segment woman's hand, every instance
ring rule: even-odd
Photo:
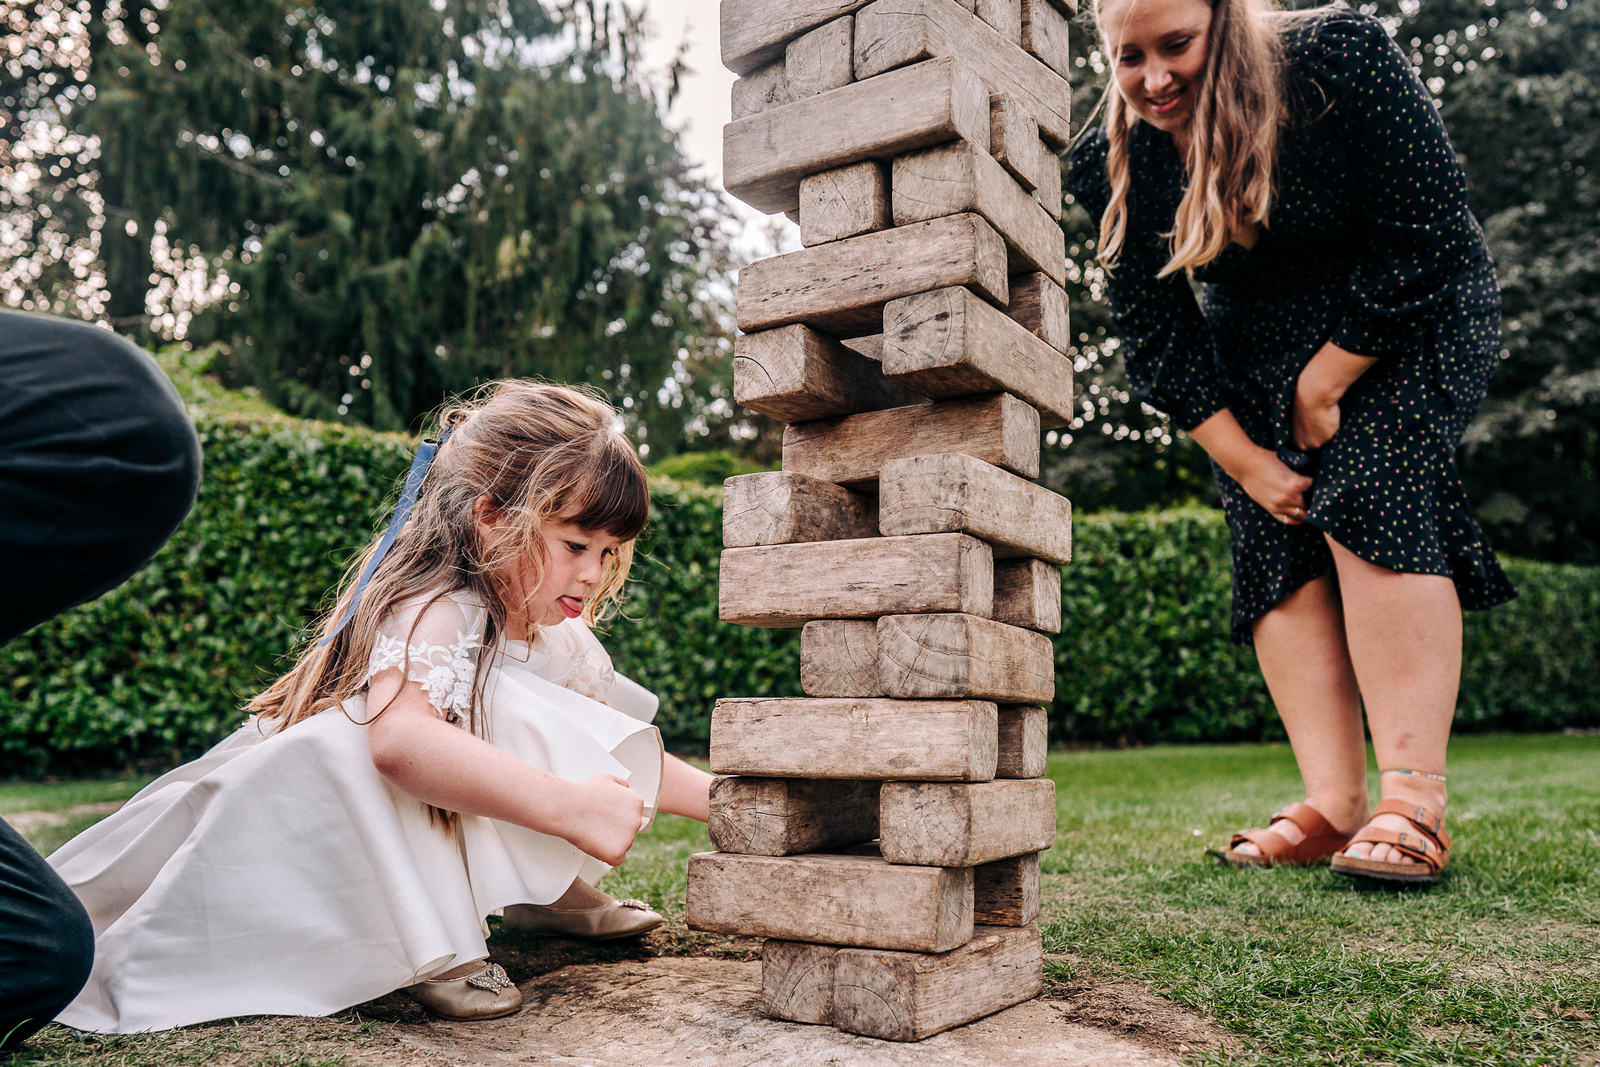
[[[1292,412],[1292,436],[1296,448],[1302,451],[1318,450],[1333,437],[1340,427],[1341,413],[1339,403],[1340,397],[1308,384],[1307,377],[1303,374],[1297,383]]]
[[[568,802],[570,809],[560,836],[587,854],[611,866],[620,865],[641,828],[644,806],[643,798],[627,786],[623,779],[609,774],[599,774],[573,784]]]
[[[1305,494],[1309,492],[1313,484],[1312,479],[1299,474],[1286,465],[1272,452],[1263,448],[1256,451],[1236,469],[1228,472],[1253,500],[1279,521],[1289,525],[1304,524],[1306,512]]]

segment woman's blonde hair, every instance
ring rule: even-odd
[[[356,577],[378,549],[376,540],[350,566],[317,632],[327,643],[308,646],[290,671],[250,702],[249,709],[285,728],[353,696],[366,686],[368,662],[382,619],[397,604],[431,593],[436,600],[455,588],[475,593],[489,611],[483,643],[491,644],[513,615],[526,616],[530,604],[511,605],[505,575],[512,564],[527,561],[526,595],[530,599],[542,583],[546,563],[541,528],[549,520],[566,521],[585,529],[603,531],[623,542],[609,559],[597,590],[585,603],[586,622],[610,607],[620,592],[632,561],[632,542],[644,527],[650,506],[645,474],[636,453],[617,429],[618,414],[600,397],[575,388],[510,380],[485,384],[471,397],[442,409],[438,424],[451,434],[436,454],[407,523],[372,576],[349,623],[327,641],[355,595]],[[477,712],[483,663],[480,659],[467,726],[485,737]],[[498,513],[488,537],[479,536],[479,499]]]
[[[1283,30],[1287,21],[1316,14],[1279,12],[1275,0],[1207,0],[1212,10],[1206,59],[1188,126],[1188,144],[1185,156],[1187,184],[1173,221],[1170,258],[1157,276],[1193,270],[1215,259],[1235,238],[1253,226],[1267,226],[1273,197],[1278,134],[1285,115]],[[1107,267],[1115,266],[1126,240],[1130,175],[1128,134],[1140,120],[1124,100],[1113,75],[1101,100],[1108,148],[1106,165],[1111,194],[1100,224],[1098,257]],[[1113,69],[1116,61],[1100,21],[1103,0],[1095,0],[1095,19]]]

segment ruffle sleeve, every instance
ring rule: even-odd
[[[1409,62],[1376,19],[1349,10],[1327,14],[1291,48],[1291,62],[1310,76],[1328,98],[1331,132],[1343,145],[1357,184],[1353,192],[1364,238],[1352,276],[1345,315],[1332,333],[1333,342],[1353,353],[1378,358],[1400,355],[1413,347],[1423,319],[1450,292],[1452,282],[1470,264],[1486,255],[1482,234],[1468,207],[1465,176],[1430,96]]]
[[[470,597],[458,594],[419,597],[396,606],[380,623],[365,675],[368,682],[386,670],[397,669],[423,690],[431,706],[449,723],[465,722],[472,704],[472,693],[482,649],[487,611]]]
[[[1127,236],[1116,266],[1108,272],[1109,305],[1122,347],[1122,358],[1134,396],[1168,415],[1188,431],[1227,406],[1217,370],[1214,340],[1186,279],[1180,274],[1156,277],[1171,255],[1164,232],[1171,229],[1172,211],[1160,222],[1151,207],[1146,193],[1159,178],[1144,172],[1136,153],[1133,188],[1130,192]],[[1111,195],[1106,166],[1107,141],[1103,131],[1095,129],[1080,141],[1070,156],[1067,185],[1075,200],[1087,210],[1097,229]]]

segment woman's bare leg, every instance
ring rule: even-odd
[[[1366,706],[1368,724],[1380,770],[1407,769],[1442,776],[1445,772],[1446,750],[1459,687],[1462,639],[1461,610],[1453,582],[1444,576],[1398,573],[1363,560],[1329,538],[1339,578],[1349,652]],[[1383,774],[1380,783],[1380,797],[1424,804],[1442,811],[1446,800],[1445,783],[1414,775]],[[1384,843],[1371,847],[1369,858],[1382,861],[1413,862]],[[1373,825],[1415,833],[1408,821],[1398,815],[1380,815]],[[1352,854],[1365,855],[1369,846],[1361,845]]]
[[[1283,600],[1254,625],[1253,637],[1258,663],[1288,735],[1304,782],[1307,800],[1338,830],[1353,832],[1366,818],[1368,807],[1365,745],[1361,720],[1361,699],[1347,646],[1338,588],[1329,576],[1312,581]],[[1304,836],[1293,823],[1280,822],[1277,831],[1293,844]],[[1249,854],[1260,853],[1253,843],[1243,843],[1236,851]]]

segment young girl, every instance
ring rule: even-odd
[[[1307,799],[1278,812],[1269,828],[1239,832],[1218,856],[1233,865],[1332,863],[1340,873],[1395,882],[1433,882],[1448,862],[1450,837],[1443,831],[1445,752],[1460,679],[1461,607],[1486,608],[1514,594],[1470,513],[1453,455],[1498,354],[1498,292],[1481,230],[1467,208],[1464,177],[1425,89],[1376,20],[1337,7],[1280,15],[1267,0],[1099,0],[1094,10],[1113,75],[1104,101],[1104,123],[1073,150],[1069,188],[1100,223],[1100,257],[1108,265],[1112,308],[1134,394],[1171,415],[1211,455],[1232,539],[1235,638],[1253,646],[1302,771]],[[1363,706],[1380,768],[1381,803],[1368,812]]]
[[[588,885],[621,859],[657,809],[705,819],[710,777],[662,753],[651,694],[616,673],[588,626],[620,590],[649,507],[644,473],[607,405],[573,389],[504,381],[442,415],[442,439],[430,467],[420,452],[389,533],[365,553],[360,579],[346,583],[320,634],[289,672],[251,703],[257,715],[203,757],[156,780],[119,811],[59,849],[50,861],[87,906],[96,934],[96,960],[89,984],[58,1020],[84,1030],[132,1033],[245,1014],[323,1015],[404,987],[431,1012],[453,1019],[490,1018],[517,1010],[522,998],[501,967],[487,964],[485,915],[502,908],[511,927],[591,937],[628,936],[662,921],[639,902],[614,901]]]

